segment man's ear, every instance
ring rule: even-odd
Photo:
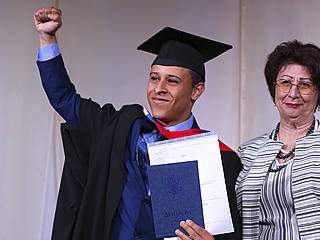
[[[200,82],[196,84],[193,88],[191,98],[194,101],[196,101],[202,94],[205,90],[205,84],[202,82]]]

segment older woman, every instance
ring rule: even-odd
[[[243,230],[243,239],[320,239],[320,138],[319,121],[313,116],[320,102],[319,96],[320,84],[320,49],[312,44],[303,44],[297,41],[281,43],[269,56],[265,68],[265,76],[272,99],[279,112],[280,120],[275,129],[240,146],[238,152],[243,164],[243,169],[237,178],[236,191],[239,211],[242,218]],[[191,222],[182,224],[194,239],[213,239],[207,232]],[[178,233],[181,239],[187,239],[182,234]]]
[[[269,90],[275,105],[279,112],[280,120],[275,129],[240,146],[238,153],[242,160],[244,167],[237,180],[236,189],[238,205],[243,224],[243,239],[320,239],[320,131],[318,131],[319,122],[313,115],[319,104],[320,66],[320,49],[312,44],[303,44],[297,41],[281,43],[269,56],[265,68],[265,75]]]

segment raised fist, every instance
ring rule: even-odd
[[[62,19],[61,21],[62,14],[61,10],[53,7],[48,7],[50,8],[45,8],[39,9],[34,13],[34,17],[35,25],[37,30],[40,35],[45,35],[47,34],[53,36],[58,29],[62,26]]]

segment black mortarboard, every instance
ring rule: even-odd
[[[232,46],[188,33],[168,27],[166,27],[137,47],[138,50],[141,50],[158,55],[152,64],[153,65],[176,66],[188,68],[200,74],[205,82],[205,70],[204,63],[218,56],[228,50],[232,48]]]

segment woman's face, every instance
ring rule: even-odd
[[[281,120],[304,124],[305,123],[312,122],[314,117],[314,111],[317,105],[318,94],[318,90],[316,89],[309,95],[302,94],[301,95],[296,85],[292,85],[290,91],[286,93],[280,91],[277,85],[275,91],[275,103],[278,109],[280,116]],[[279,72],[276,80],[283,79],[290,81],[294,84],[298,84],[304,81],[307,82],[312,82],[310,74],[307,68],[303,66],[296,64],[289,64],[291,65],[284,66]]]

